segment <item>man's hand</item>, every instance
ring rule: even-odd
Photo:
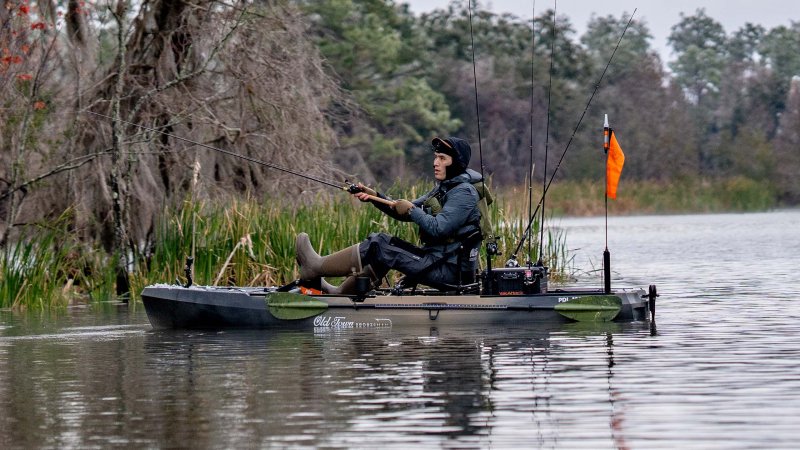
[[[372,196],[377,196],[377,192],[373,189],[366,186],[361,183],[358,183],[357,186],[361,191],[362,192]]]
[[[414,205],[409,201],[404,199],[400,199],[395,201],[394,208],[397,213],[402,216],[406,216]]]
[[[375,197],[377,196],[377,192],[375,190],[368,187],[358,182],[357,187],[362,191],[352,194],[361,201],[364,202],[370,201],[370,196]]]

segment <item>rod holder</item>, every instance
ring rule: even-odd
[[[192,271],[193,259],[191,256],[186,258],[186,261],[184,269],[185,275],[187,281],[184,285],[185,288],[191,287],[193,283],[192,275]]]
[[[603,253],[603,258],[604,264],[603,262],[604,282],[604,293],[607,295],[611,293],[611,281],[610,258],[610,253],[607,248]]]

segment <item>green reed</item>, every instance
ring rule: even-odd
[[[279,285],[294,280],[298,275],[295,259],[295,236],[302,231],[308,233],[315,249],[321,254],[327,254],[362,241],[371,232],[385,232],[412,242],[419,242],[415,224],[393,220],[372,206],[343,195],[334,197],[320,197],[304,203],[290,204],[283,200],[236,199],[224,203],[186,202],[175,210],[165,211],[156,232],[154,250],[147,267],[140,267],[134,277],[134,291],[138,291],[148,283],[184,281],[184,264],[194,245],[194,283],[204,285]],[[510,217],[501,199],[489,208],[503,254],[495,260],[494,265],[501,265],[507,259],[506,254],[514,249],[527,225],[527,217]],[[551,229],[546,236],[545,261],[555,273],[565,271],[566,247],[563,232]],[[538,220],[532,227],[534,239],[532,261],[538,260]],[[408,198],[415,198],[422,191],[421,187],[413,186],[402,190]],[[480,259],[485,262],[485,252]]]
[[[53,306],[63,306],[75,301],[81,301],[87,298],[107,298],[107,292],[113,292],[114,278],[106,276],[110,271],[107,263],[109,259],[100,252],[86,246],[75,238],[70,228],[73,211],[69,209],[51,223],[32,224],[21,227],[21,234],[3,250],[0,259],[0,308],[26,309],[30,308],[41,309]]]
[[[645,181],[626,179],[623,174],[616,200],[609,200],[609,215],[638,214],[701,213],[744,211],[764,211],[778,206],[777,194],[771,185],[741,176],[715,179],[684,178],[665,181]],[[604,184],[601,182],[585,181],[562,181],[552,186],[547,195],[547,209],[557,216],[596,216],[604,214]],[[513,199],[514,205],[522,205],[524,199],[527,203],[527,190],[519,187],[504,190],[503,194],[506,198]],[[537,202],[541,191],[534,193],[534,198]]]
[[[308,233],[315,249],[323,255],[360,242],[371,232],[385,232],[412,242],[418,242],[417,229],[413,223],[393,220],[369,204],[360,202],[347,195],[321,196],[300,202],[274,199],[232,199],[224,202],[188,201],[161,213],[152,242],[143,246],[135,256],[135,266],[130,276],[134,300],[147,284],[185,282],[184,264],[194,251],[193,282],[202,285],[279,285],[297,279],[298,273],[295,257],[295,236],[302,231]],[[80,242],[71,228],[73,211],[69,210],[50,224],[27,225],[18,239],[2,250],[0,261],[0,308],[34,309],[63,306],[72,303],[113,299],[115,290],[115,257],[93,244]],[[499,197],[489,209],[502,254],[494,258],[493,267],[502,266],[516,246],[527,224],[527,214]],[[556,275],[566,270],[567,255],[564,233],[553,228],[545,234],[544,261]],[[527,245],[520,249],[519,262],[538,260],[538,221],[532,225],[532,255],[527,255]],[[395,197],[417,198],[425,190],[421,185],[391,189]],[[482,250],[481,264],[485,266],[485,252]]]

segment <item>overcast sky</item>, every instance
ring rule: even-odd
[[[631,14],[637,7],[636,18],[645,21],[653,36],[652,47],[660,53],[665,62],[673,59],[666,41],[672,27],[680,21],[680,14],[693,15],[698,8],[704,8],[708,15],[723,25],[726,33],[730,34],[747,22],[759,24],[769,29],[779,25],[789,26],[792,21],[800,22],[800,1],[796,0],[624,0],[559,0],[556,5],[558,14],[568,16],[577,33],[576,38],[582,35],[592,14],[603,16],[612,15],[619,18],[623,13]],[[480,4],[495,13],[509,12],[525,19],[530,19],[534,0],[481,0]],[[407,3],[416,14],[447,6],[451,0],[396,0],[397,3]],[[537,0],[536,5],[537,17],[545,10],[553,7],[553,0]]]

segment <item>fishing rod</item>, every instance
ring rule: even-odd
[[[471,48],[473,71],[477,127],[479,154],[481,180],[483,192],[486,192],[484,170],[484,163],[482,155],[482,145],[480,119],[478,91],[474,37],[471,0],[468,0],[468,13],[470,30]],[[498,250],[497,243],[492,239],[486,246],[487,273],[490,273],[492,269],[491,259],[492,255],[498,254]]]
[[[546,125],[546,135],[543,180],[543,192],[546,192],[545,182],[547,175],[547,170],[549,155],[549,140],[550,136],[549,131],[551,120],[552,79],[554,66],[554,53],[557,34],[557,0],[554,0],[553,19],[553,30],[551,40],[551,49],[549,75],[548,88],[547,118]],[[543,195],[541,201],[540,236],[540,245],[537,266],[543,266],[543,256],[544,224],[545,218],[544,214],[546,197]]]
[[[534,127],[533,123],[534,119],[534,82],[535,60],[535,0],[534,0],[532,8],[531,48],[530,97],[530,129],[529,164],[530,169],[528,179],[528,215],[530,216],[532,208],[532,204],[534,167]],[[531,245],[531,241],[528,240],[527,264],[530,265]]]
[[[536,209],[533,214],[529,217],[529,221],[521,239],[513,254],[512,259],[516,259],[516,256],[524,242],[528,238],[533,221],[533,219],[543,205],[546,194],[549,189],[580,126],[592,101],[595,96],[608,69],[617,51],[626,32],[629,27],[638,8],[636,8],[631,15],[611,55],[594,88],[565,148],[561,155],[556,167],[548,182],[544,186],[543,192]]]
[[[344,185],[305,174],[251,157],[213,146],[168,133],[161,130],[132,122],[122,119],[116,119],[120,122],[152,132],[157,133],[195,145],[241,159],[273,169],[287,173],[334,188],[345,191],[352,194],[360,192],[365,192],[363,188],[356,184],[345,181]],[[385,204],[390,206],[394,206],[396,202],[368,194],[369,200]],[[83,110],[83,112],[112,120],[116,120],[113,117],[97,112],[87,110]]]

